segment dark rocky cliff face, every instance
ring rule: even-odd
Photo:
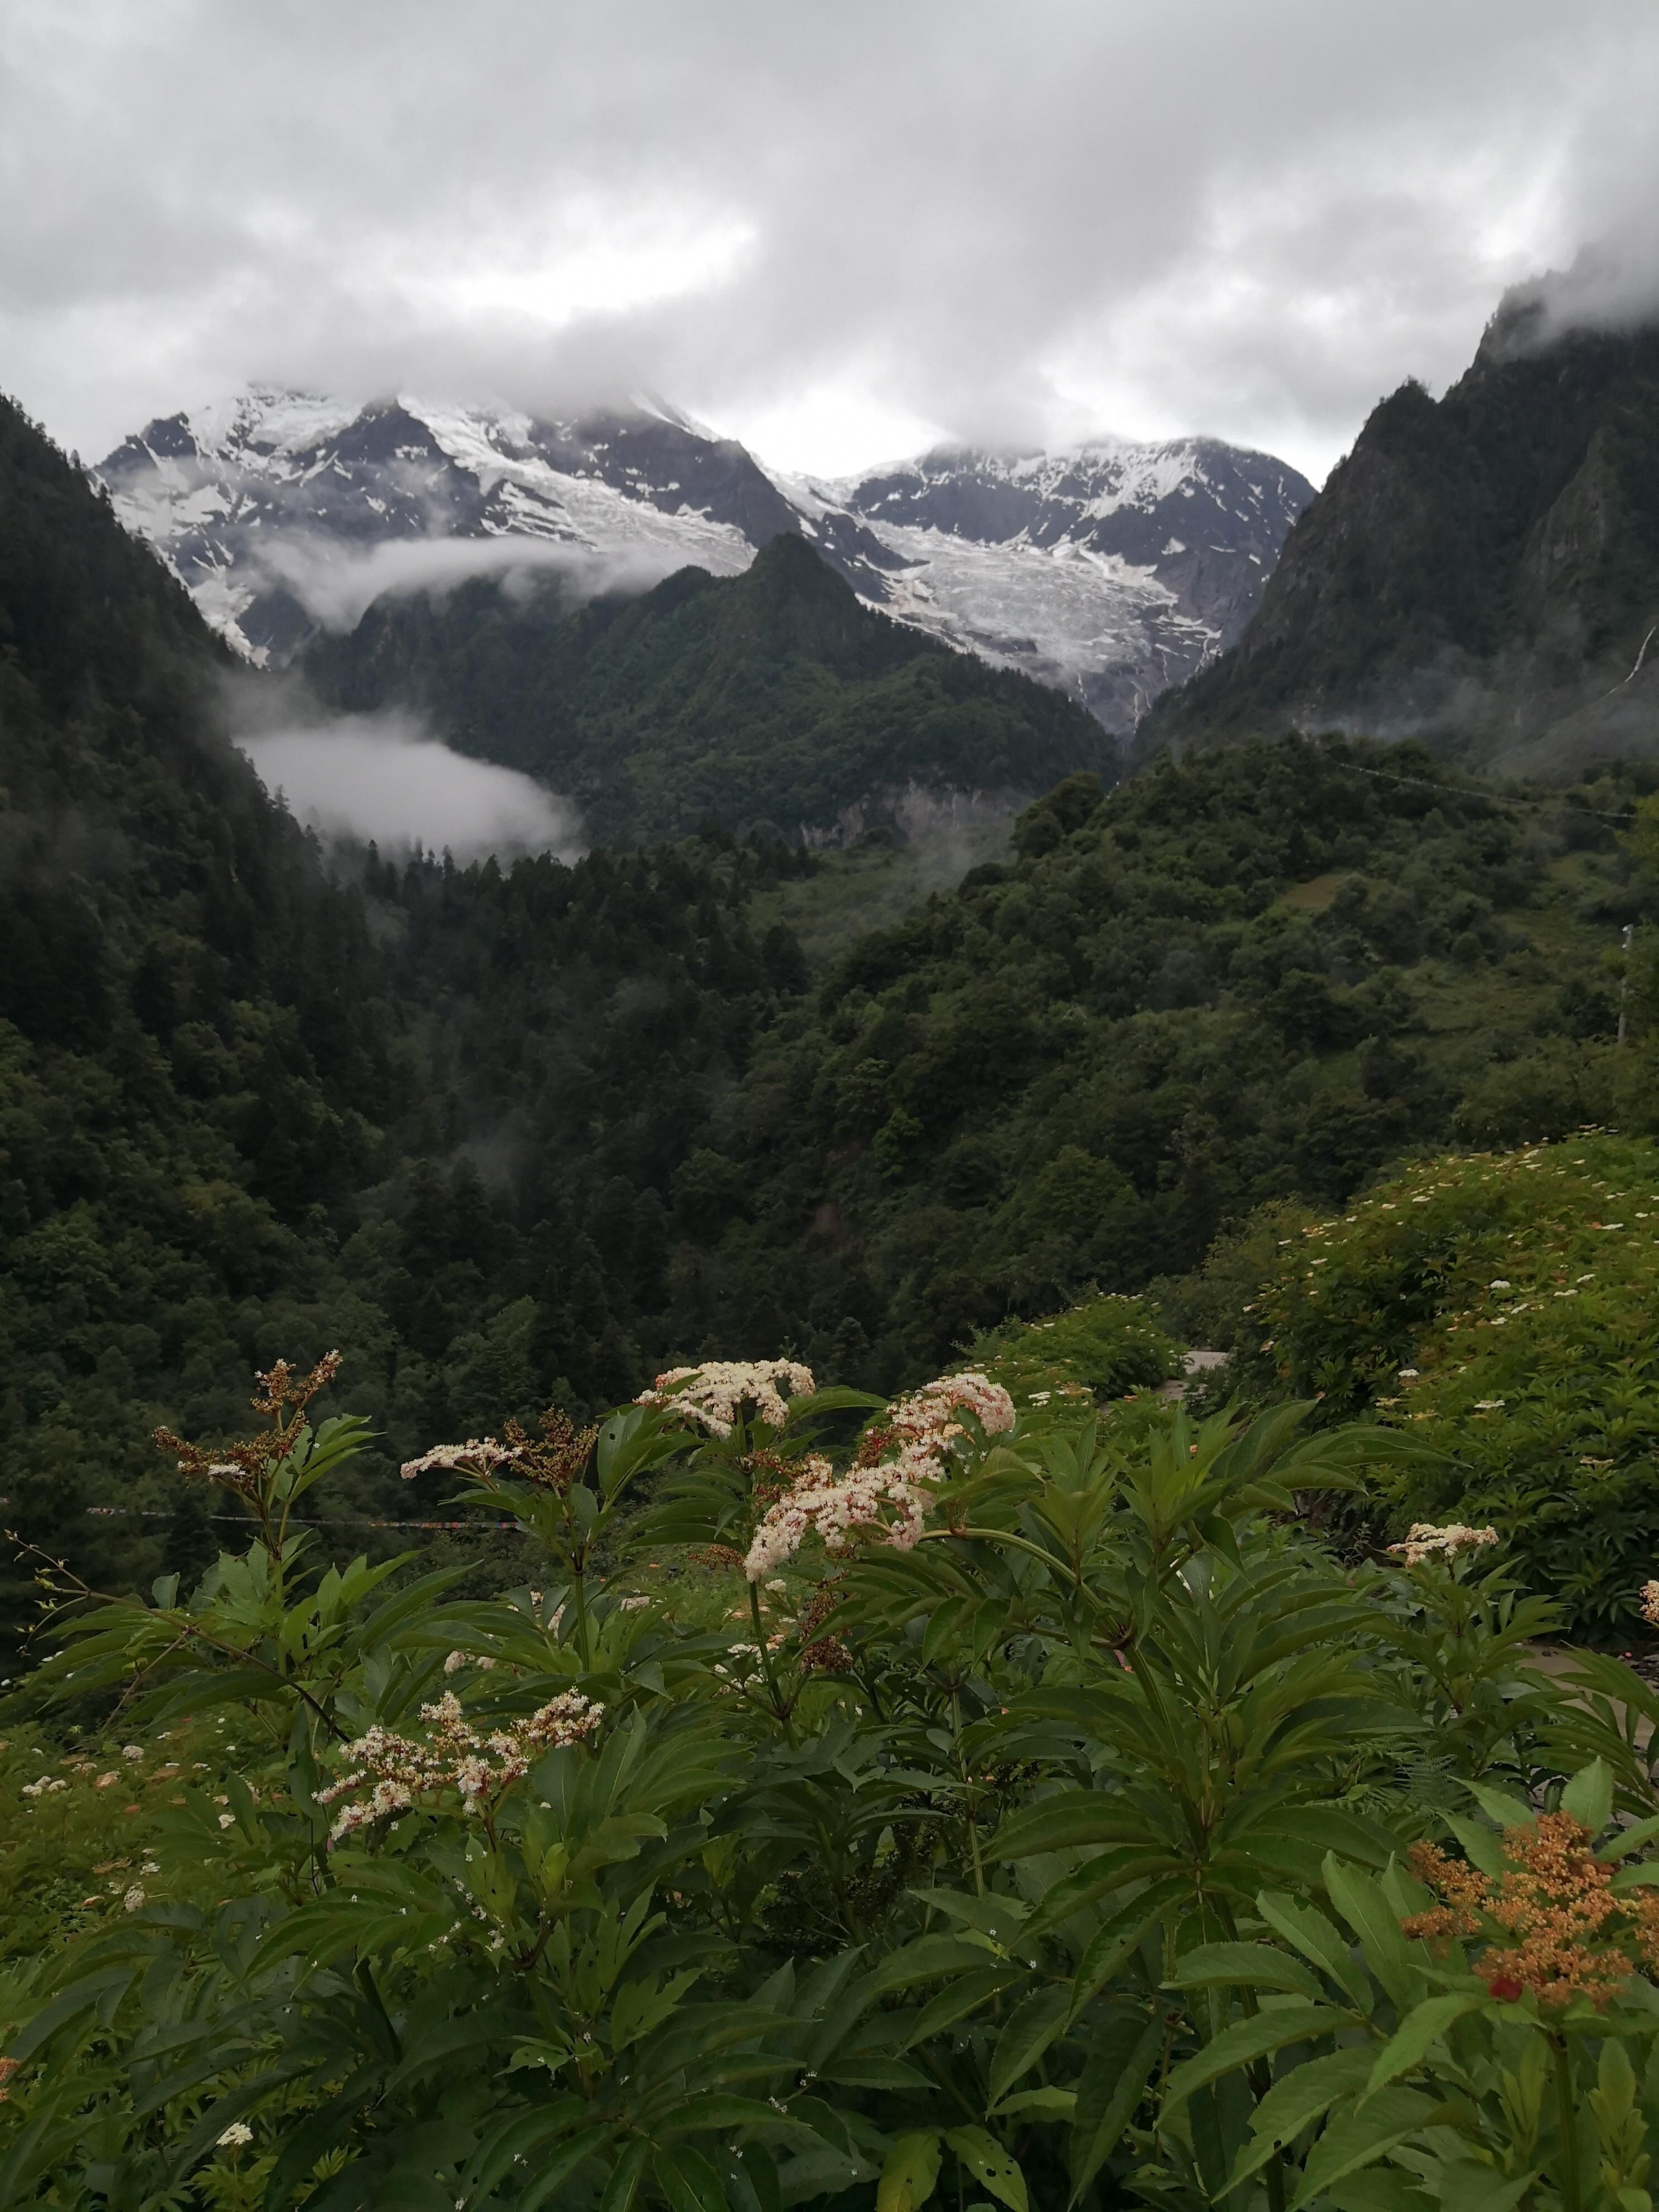
[[[1659,330],[1567,334],[1540,346],[1527,343],[1524,313],[1508,310],[1495,320],[1468,374],[1438,402],[1411,383],[1377,406],[1350,454],[1293,529],[1255,616],[1232,651],[1157,705],[1140,726],[1137,750],[1234,738],[1257,731],[1341,723],[1388,735],[1416,735],[1468,757],[1534,769],[1570,765],[1596,750],[1659,751],[1659,691],[1635,665],[1659,612]]]

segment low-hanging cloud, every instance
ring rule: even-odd
[[[503,859],[549,852],[569,860],[581,851],[577,810],[525,774],[465,757],[432,736],[418,720],[404,714],[389,713],[318,719],[243,732],[237,739],[270,792],[283,794],[292,813],[327,839],[376,843],[384,850],[447,850],[462,862],[493,854]]]
[[[583,547],[523,538],[438,538],[384,541],[362,549],[349,549],[334,541],[299,533],[273,537],[256,565],[269,580],[284,586],[325,629],[342,635],[354,629],[370,604],[384,597],[444,594],[478,577],[495,579],[511,599],[526,596],[540,585],[556,580],[562,601],[573,607],[609,592],[633,596],[650,589],[684,560],[667,548],[640,547],[605,557]]]

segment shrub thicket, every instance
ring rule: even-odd
[[[828,1440],[860,1407],[782,1362],[676,1376],[586,1433],[559,1419],[433,1455],[481,1508],[519,1524],[533,1579],[485,1603],[319,1553],[296,1527],[362,1443],[349,1419],[307,1425],[317,1376],[264,1379],[264,1429],[243,1444],[172,1448],[251,1524],[191,1595],[168,1579],[146,1601],[93,1601],[58,1573],[63,1648],[28,1687],[37,1704],[123,1698],[109,1734],[89,1717],[67,1756],[30,1732],[27,1795],[0,1813],[16,1918],[0,1984],[0,2190],[8,2203],[261,2208],[743,2212],[967,2203],[1418,2212],[1425,2203],[1639,2208],[1659,2101],[1650,1729],[1659,1699],[1619,1662],[1588,1659],[1569,1685],[1528,1669],[1526,1646],[1552,1616],[1454,1536],[1413,1563],[1344,1569],[1299,1516],[1321,1488],[1386,1466],[1402,1439],[1383,1428],[1308,1429],[1305,1404],[1233,1421],[1024,1419],[988,1377],[960,1376],[881,1410],[854,1449]],[[663,1555],[688,1540],[750,1565],[739,1626],[681,1620]]]
[[[1558,1597],[1576,1631],[1595,1638],[1627,1636],[1635,1629],[1638,1594],[1659,1560],[1659,1356],[1653,1324],[1659,1265],[1659,1148],[1589,1132],[1565,1143],[1507,1154],[1436,1158],[1354,1201],[1351,1214],[1284,1227],[1278,1266],[1251,1305],[1237,1362],[1240,1376],[1259,1393],[1318,1394],[1341,1417],[1370,1408],[1440,1457],[1396,1474],[1376,1492],[1392,1536],[1415,1520],[1460,1519],[1502,1527],[1531,1587]]]

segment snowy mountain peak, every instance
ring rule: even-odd
[[[466,575],[552,564],[580,571],[584,588],[639,588],[686,564],[733,574],[780,531],[802,535],[871,602],[957,645],[1073,690],[1113,730],[1126,735],[1152,696],[1211,658],[1243,628],[1310,486],[1279,460],[1200,438],[1148,445],[1103,439],[1056,453],[943,449],[839,483],[805,481],[765,471],[747,452],[651,393],[565,417],[538,417],[502,404],[467,405],[405,392],[362,401],[274,387],[259,386],[155,422],[118,447],[98,471],[125,522],[156,544],[223,632],[257,660],[284,661],[322,627],[349,627],[379,592],[439,587]]]

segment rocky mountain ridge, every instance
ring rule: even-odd
[[[1540,318],[1535,287],[1504,302],[1466,374],[1439,399],[1410,381],[1377,405],[1347,456],[1294,526],[1260,605],[1236,647],[1153,708],[1137,738],[1136,754],[1281,730],[1339,726],[1388,737],[1419,737],[1455,758],[1526,775],[1576,770],[1597,755],[1659,755],[1659,327],[1559,331]]]
[[[579,596],[608,589],[641,590],[684,565],[733,575],[781,532],[804,537],[871,604],[949,642],[1066,690],[1116,735],[1127,736],[1152,699],[1212,659],[1244,626],[1288,528],[1312,489],[1283,462],[1204,439],[1150,446],[1105,441],[1054,455],[943,450],[846,483],[805,483],[767,471],[744,448],[653,398],[559,420],[400,396],[365,404],[258,388],[234,398],[155,421],[110,453],[96,471],[124,521],[161,550],[220,631],[255,659],[282,665],[322,630],[349,630],[374,599],[488,573],[568,568]]]

